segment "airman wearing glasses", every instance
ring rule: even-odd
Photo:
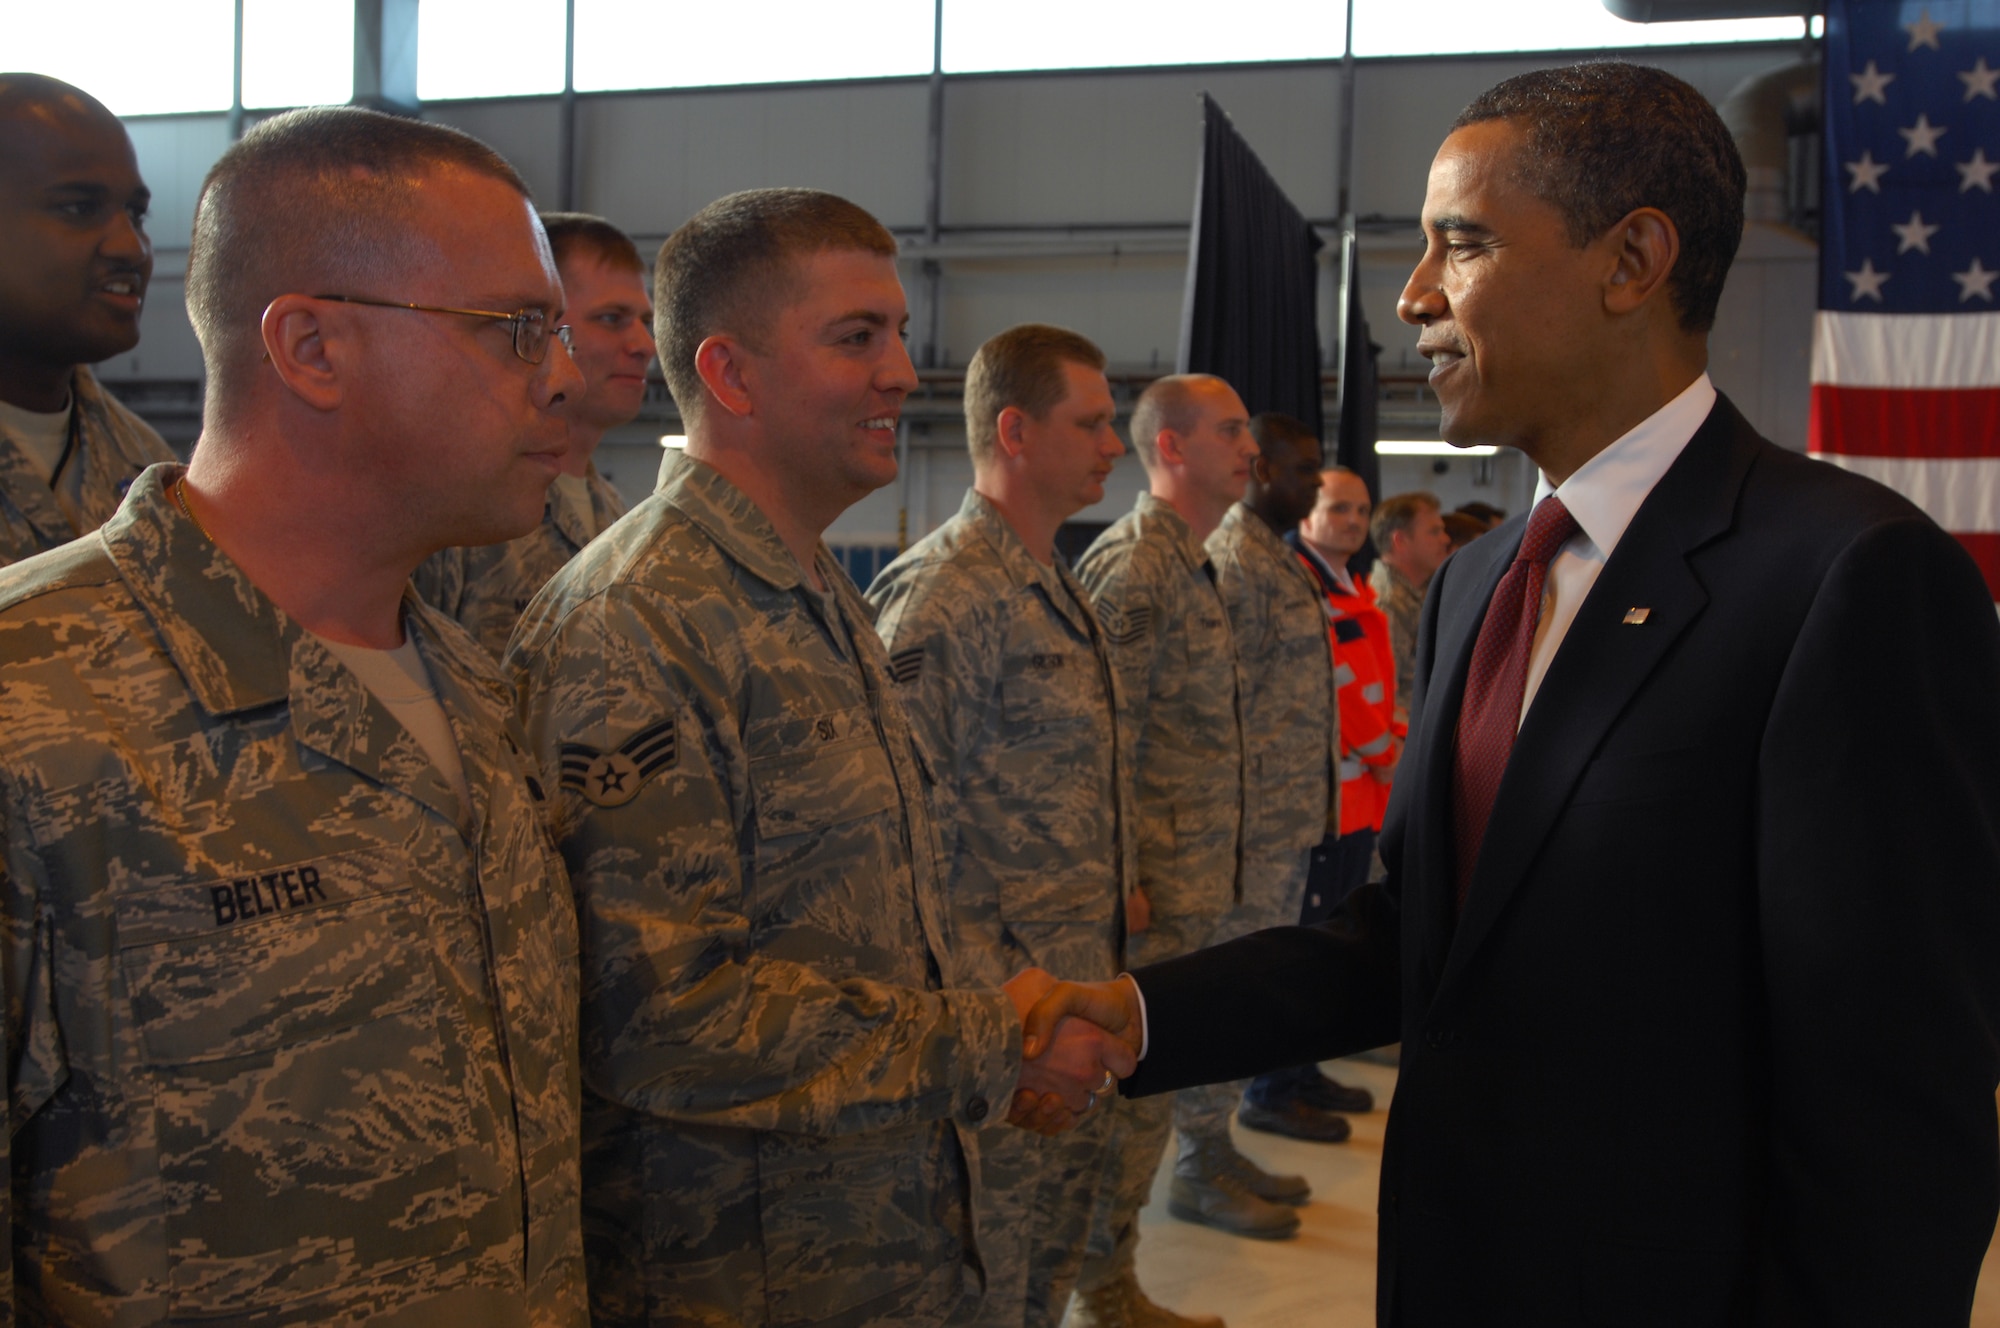
[[[262,124],[221,157],[203,186],[189,262],[187,296],[209,375],[203,432],[190,467],[152,466],[99,534],[0,571],[0,979],[4,979],[14,1269],[0,1284],[0,1317],[94,1324],[219,1319],[277,1324],[576,1325],[585,1319],[578,1201],[577,934],[564,872],[545,832],[540,786],[495,666],[457,625],[414,597],[409,573],[440,546],[510,539],[534,527],[570,446],[566,409],[584,385],[563,343],[564,296],[541,228],[516,172],[482,144],[445,128],[343,108],[292,112]]]
[[[581,213],[544,213],[542,217],[565,291],[571,324],[567,343],[586,384],[569,415],[569,448],[562,471],[548,489],[541,522],[528,534],[502,544],[444,549],[420,566],[414,580],[420,596],[456,619],[497,659],[528,602],[548,579],[627,509],[621,495],[595,466],[592,458],[607,432],[636,418],[645,399],[647,367],[653,358],[652,313],[644,263],[631,239],[605,219]]]
[[[146,465],[176,459],[156,432],[99,386],[89,366],[134,348],[153,261],[145,221],[150,199],[127,134],[112,113],[86,92],[41,74],[0,73],[0,566],[58,546],[101,526]]]

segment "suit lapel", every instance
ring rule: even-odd
[[[1704,610],[1709,596],[1687,562],[1690,553],[1730,530],[1736,500],[1759,440],[1726,398],[1719,398],[1709,417],[1640,508],[1571,624],[1516,740],[1493,807],[1485,844],[1445,963],[1438,996],[1464,971],[1522,884],[1585,768],[1665,655]],[[1448,831],[1452,742],[1471,644],[1486,606],[1483,599],[1469,615],[1471,627],[1457,647],[1448,707],[1427,706],[1428,713],[1450,717],[1426,736],[1437,797],[1428,809]],[[1449,908],[1450,868],[1448,861],[1430,891]],[[1643,623],[1627,624],[1624,615],[1635,606],[1649,610]],[[1449,833],[1437,840],[1449,852]],[[1498,575],[1488,578],[1487,600]]]
[[[1497,584],[1512,563],[1525,532],[1526,517],[1524,513],[1456,555],[1438,572],[1429,590],[1440,597],[1429,670],[1425,669],[1420,641],[1418,675],[1423,694],[1416,704],[1411,739],[1421,764],[1405,773],[1415,776],[1409,792],[1421,802],[1412,811],[1418,825],[1435,829],[1406,840],[1419,850],[1408,862],[1410,886],[1404,897],[1421,910],[1422,924],[1417,957],[1426,990],[1432,989],[1443,968],[1455,929],[1453,871],[1451,782],[1457,720],[1476,637]]]

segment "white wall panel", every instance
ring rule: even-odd
[[[1186,224],[1191,216],[1201,123],[1197,94],[1207,89],[1225,109],[1278,181],[1308,216],[1330,217],[1334,204],[1336,74],[1330,65],[1260,70],[1217,69],[1013,76],[954,80],[948,88],[945,121],[944,221],[948,226],[980,226],[1151,223]]]
[[[747,188],[791,185],[827,189],[863,205],[892,227],[920,226],[924,218],[927,91],[924,82],[901,82],[699,91],[586,98],[579,106],[579,206],[606,215],[633,232],[651,236],[668,234],[704,205],[728,193]]]
[[[424,119],[455,127],[475,136],[506,157],[527,182],[538,206],[550,210],[560,207],[561,102],[557,98],[539,97],[522,99],[436,103],[425,108]]]

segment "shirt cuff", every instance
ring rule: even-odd
[[[1145,997],[1142,990],[1136,980],[1130,972],[1122,972],[1119,976],[1119,980],[1128,981],[1137,1000],[1141,1030],[1141,1041],[1137,1056],[1138,1061],[1143,1061],[1146,1057],[1150,1042],[1150,1036]]]

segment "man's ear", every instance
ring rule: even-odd
[[[1185,453],[1180,436],[1173,429],[1161,429],[1155,439],[1155,448],[1156,454],[1162,463],[1177,466],[1185,463]]]
[[[280,295],[267,306],[260,322],[260,335],[268,361],[285,387],[312,408],[328,412],[339,407],[345,391],[339,364],[345,343],[337,314],[329,325],[325,304],[301,295]]]
[[[1659,209],[1647,207],[1633,210],[1608,233],[1614,264],[1605,284],[1605,306],[1608,313],[1630,314],[1655,298],[1668,298],[1666,284],[1679,256],[1680,244],[1677,228],[1669,217]]]
[[[712,397],[726,410],[740,418],[753,413],[752,387],[754,368],[742,343],[729,334],[720,333],[706,337],[698,347],[694,359],[696,371]]]
[[[1252,482],[1261,487],[1268,488],[1272,482],[1272,473],[1270,465],[1261,451],[1252,460]]]
[[[996,434],[998,450],[1008,458],[1020,458],[1025,446],[1025,424],[1030,416],[1018,406],[1008,406],[1001,411],[996,422]]]

